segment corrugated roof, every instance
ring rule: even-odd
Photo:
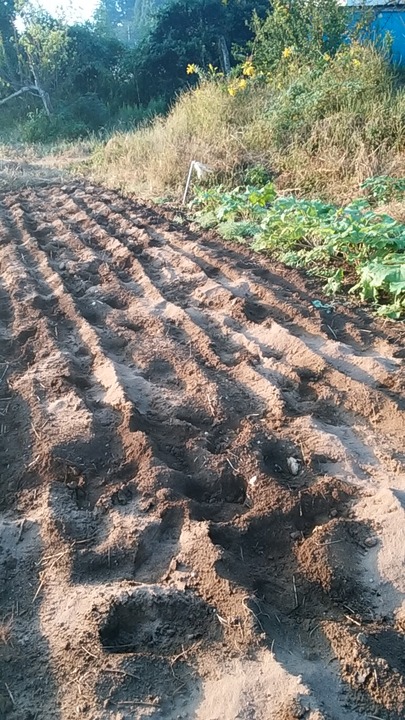
[[[405,8],[405,0],[344,0],[341,4],[352,7],[370,7],[391,8],[395,9],[396,7]]]

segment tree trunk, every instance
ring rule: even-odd
[[[231,66],[229,53],[226,41],[222,34],[218,39],[218,46],[219,50],[222,69],[225,75],[229,75],[231,70]]]
[[[49,95],[41,86],[38,81],[38,78],[34,66],[31,62],[30,66],[31,72],[34,79],[35,85],[35,89],[41,99],[44,106],[45,111],[49,119],[52,113],[52,108],[50,100]]]

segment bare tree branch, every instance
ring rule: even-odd
[[[46,93],[38,84],[34,84],[36,85],[25,86],[0,101],[0,106],[17,97],[27,92],[37,97],[41,98],[46,113],[50,118],[52,111],[52,109],[48,93]],[[34,78],[37,83],[36,77],[34,74]]]
[[[38,96],[39,95],[38,90],[35,86],[25,86],[20,89],[12,94],[1,100],[0,101],[0,105],[4,104],[10,100],[23,94],[27,92],[31,92],[34,90],[36,95]]]

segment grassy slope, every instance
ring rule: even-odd
[[[167,117],[157,119],[153,124],[135,132],[117,133],[93,156],[92,171],[105,182],[147,196],[178,195],[184,183],[190,160],[195,159],[205,163],[215,170],[219,178],[234,185],[244,168],[260,164],[275,173],[279,190],[288,189],[301,195],[317,196],[338,202],[345,202],[357,192],[360,182],[369,176],[382,174],[405,175],[405,89],[398,85],[388,65],[373,49],[357,47],[315,69],[290,66],[274,77],[250,80],[247,89],[230,96],[225,82],[208,82],[180,97]]]

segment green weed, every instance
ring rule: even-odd
[[[405,178],[396,178],[385,175],[369,178],[362,183],[361,187],[370,201],[374,203],[386,203],[394,200],[403,200],[405,196]]]
[[[397,319],[405,315],[405,225],[384,214],[376,213],[366,199],[360,199],[342,207],[316,200],[303,200],[293,196],[279,197],[270,182],[262,187],[244,186],[228,191],[221,187],[198,191],[191,205],[197,217],[206,228],[209,217],[210,227],[216,227],[224,238],[247,242],[255,251],[268,252],[290,266],[306,268],[311,274],[324,278],[325,282],[324,289],[328,294],[336,294],[344,289],[364,301],[372,302],[379,313]]]

